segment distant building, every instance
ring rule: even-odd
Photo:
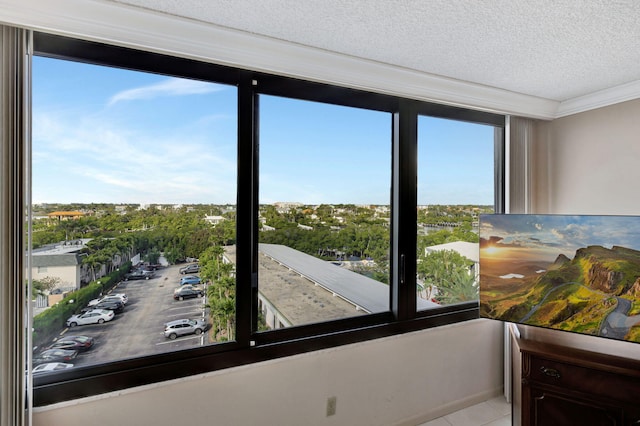
[[[50,219],[57,219],[58,221],[65,220],[74,220],[85,216],[85,213],[78,211],[53,211],[55,212],[48,213],[47,216]]]
[[[32,280],[40,280],[48,277],[60,279],[57,290],[70,291],[79,289],[81,285],[89,282],[91,273],[89,269],[86,265],[82,265],[82,260],[84,256],[80,252],[85,246],[89,239],[80,239],[48,246],[33,251],[32,262]]]
[[[215,226],[227,219],[222,216],[218,216],[214,215],[215,216],[205,216],[205,221]]]
[[[298,208],[303,206],[303,204],[299,202],[275,202],[277,203],[273,203],[273,205],[279,213],[285,213],[289,211],[290,209],[294,208]]]

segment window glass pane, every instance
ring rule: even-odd
[[[81,350],[67,362],[80,366],[196,347],[234,339],[235,285],[232,268],[224,256],[224,246],[234,244],[237,161],[237,89],[231,86],[40,57],[33,58],[32,267],[35,306],[33,344],[37,347],[34,358],[55,341],[69,340],[68,346]],[[97,312],[80,319],[72,315],[99,308]],[[91,339],[72,339],[84,335]]]
[[[417,240],[417,310],[423,310],[438,306],[478,300],[478,263],[479,259],[478,214],[494,211],[494,127],[451,120],[421,116],[418,121],[418,209]]]
[[[389,229],[391,115],[387,113],[262,95],[260,99],[260,207],[259,268],[258,276],[260,323],[261,330],[307,324],[389,310]]]

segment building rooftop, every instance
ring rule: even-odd
[[[32,267],[47,267],[70,266],[76,266],[81,264],[82,260],[82,256],[78,254],[74,253],[62,253],[58,254],[52,254],[36,256],[34,255],[32,258]]]
[[[474,243],[461,241],[452,242],[438,245],[426,247],[426,252],[431,252],[447,250],[452,250],[457,252],[461,255],[474,262],[477,263],[479,262],[479,247],[478,243]]]
[[[291,324],[298,325],[349,317],[366,313],[385,312],[389,310],[390,293],[388,285],[336,265],[331,262],[324,261],[283,245],[267,244],[259,244],[259,258],[258,283],[260,293],[272,303],[287,319]],[[426,309],[440,305],[418,298],[418,309]],[[227,246],[224,252],[231,262],[235,263],[235,246]]]
[[[277,262],[283,266],[303,276],[315,285],[319,286],[369,313],[385,312],[389,310],[389,286],[380,282],[304,253],[283,245],[269,244],[259,244],[259,252]]]
[[[78,217],[83,216],[86,214],[85,213],[78,211],[53,211],[55,212],[48,213],[47,216],[52,217]]]

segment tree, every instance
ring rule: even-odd
[[[213,324],[212,328],[216,340],[230,340],[234,338],[235,332],[235,305],[236,283],[235,279],[232,275],[233,265],[229,264],[223,262],[224,249],[220,246],[210,246],[200,254],[199,262],[200,266],[200,276],[205,280],[210,282],[207,289],[208,303],[210,310],[210,314]]]
[[[223,277],[213,282],[207,289],[211,317],[214,323],[213,328],[217,340],[232,340],[235,335],[235,279],[232,277]]]
[[[219,245],[227,245],[234,244],[236,239],[236,224],[235,219],[231,220],[226,220],[219,223],[213,228],[212,233],[212,242]]]
[[[62,280],[58,277],[53,277],[47,276],[40,279],[36,279],[32,280],[32,297],[36,298],[35,297],[39,295],[43,295],[49,292],[55,288]]]
[[[97,278],[97,273],[103,266],[111,261],[111,257],[109,257],[106,253],[102,252],[98,252],[87,255],[89,256],[83,257],[82,264],[86,264],[89,268],[92,274],[92,281],[95,281]]]
[[[145,261],[149,263],[150,264],[157,264],[159,261],[160,256],[160,252],[156,249],[155,248],[151,250],[145,256]]]
[[[453,250],[443,250],[441,251],[435,251],[419,257],[417,268],[418,279],[424,282],[424,285],[418,289],[424,291],[433,298],[440,303],[449,304],[473,300],[477,300],[478,296],[478,289],[474,274],[470,269],[473,264],[473,262]]]

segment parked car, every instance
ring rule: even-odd
[[[184,277],[180,279],[180,285],[191,284],[200,284],[202,279],[198,276],[193,275],[189,275]]]
[[[203,297],[204,295],[204,291],[202,288],[192,285],[184,285],[174,290],[173,298],[176,300],[183,300],[188,298]]]
[[[109,294],[105,296],[101,299],[101,301],[108,300],[117,300],[121,301],[125,306],[128,302],[128,296],[124,293],[112,293],[114,294]]]
[[[70,335],[68,336],[64,336],[56,341],[50,345],[47,349],[67,349],[81,351],[86,351],[92,348],[94,344],[94,339],[91,337],[79,335]]]
[[[186,285],[178,287],[174,289],[174,294],[179,292],[183,290],[181,289],[190,288],[199,289],[200,287],[196,285],[190,284],[186,284]]]
[[[64,370],[73,367],[74,364],[58,362],[53,362],[49,363],[46,363],[38,365],[32,369],[32,373],[34,376],[37,375],[50,372]]]
[[[100,298],[91,300],[88,304],[89,308],[90,307],[94,306],[103,301],[114,300],[116,300],[122,302],[125,306],[128,302],[128,296],[124,293],[112,293],[114,294],[109,294]]]
[[[66,326],[73,327],[78,325],[95,324],[101,324],[105,322],[110,321],[114,318],[115,315],[113,311],[109,310],[93,310],[77,315],[71,316],[66,322]]]
[[[48,349],[34,356],[32,360],[33,365],[55,362],[67,362],[72,360],[76,358],[78,351],[74,350],[60,349]]]
[[[162,265],[160,264],[144,264],[146,265],[142,265],[139,269],[146,271],[155,271],[162,267]]]
[[[100,301],[95,305],[84,308],[82,312],[85,312],[96,309],[104,309],[114,311],[114,313],[120,313],[124,311],[124,305],[122,300],[116,297],[111,298],[106,298]]]
[[[179,269],[180,274],[186,274],[197,273],[200,271],[200,267],[198,263],[194,264],[191,264],[186,266]]]
[[[208,326],[207,322],[203,319],[180,319],[172,321],[165,323],[164,336],[170,339],[174,339],[179,336],[191,334],[195,334],[199,335],[207,330]]]
[[[146,270],[139,269],[125,275],[124,279],[125,281],[130,280],[139,280],[143,279],[147,280],[155,276],[155,272]]]

